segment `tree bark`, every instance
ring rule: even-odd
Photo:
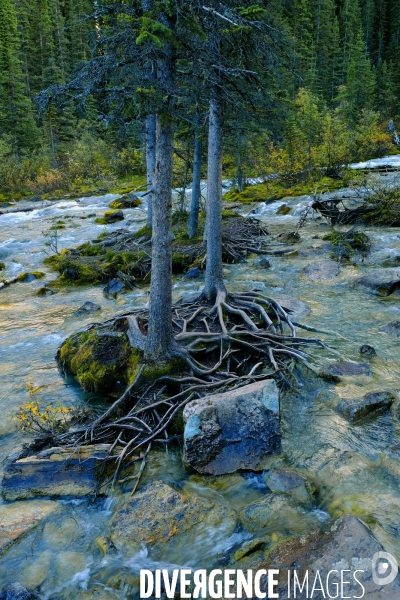
[[[157,67],[157,76],[158,84],[164,100],[164,104],[159,110],[156,117],[156,161],[153,181],[152,224],[152,260],[148,330],[145,351],[145,358],[152,362],[166,361],[172,358],[175,345],[172,324],[172,195],[174,140],[174,81],[175,59],[171,45],[167,45]],[[166,14],[162,12],[160,20],[164,26],[171,27]]]
[[[190,239],[196,237],[198,230],[198,221],[201,193],[201,170],[202,148],[200,125],[200,116],[197,112],[196,117],[195,134],[193,169],[193,178],[192,193],[188,231],[188,235]]]
[[[145,128],[146,130],[146,156],[147,178],[147,189],[148,191],[153,189],[153,183],[156,161],[156,114],[150,114],[146,116]],[[147,218],[147,226],[152,228],[152,213],[153,193],[149,193],[147,203],[148,207]]]
[[[210,100],[209,113],[208,165],[207,180],[207,206],[206,227],[207,249],[206,270],[204,294],[208,301],[214,301],[219,293],[225,291],[222,272],[222,104],[219,89],[215,86]]]

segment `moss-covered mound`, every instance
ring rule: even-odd
[[[109,205],[110,209],[115,209],[134,208],[140,206],[142,203],[140,199],[136,196],[128,194],[123,196],[112,201]]]
[[[64,372],[74,375],[85,391],[106,394],[112,393],[120,384],[124,386],[130,383],[137,373],[140,355],[139,351],[131,348],[126,335],[122,332],[103,332],[94,329],[74,335],[66,340],[58,351],[57,358]]]
[[[344,258],[348,259],[353,255],[357,253],[364,257],[368,255],[371,249],[371,241],[367,234],[359,230],[353,228],[348,231],[343,232],[333,228],[330,233],[324,236],[323,239],[332,243],[333,253],[337,258]]]
[[[288,186],[281,178],[276,178],[261,184],[253,185],[245,187],[241,193],[236,188],[226,193],[223,198],[225,202],[240,202],[246,204],[250,204],[256,202],[265,202],[278,200],[283,198],[311,194],[317,189],[317,191],[332,191],[347,187],[350,181],[355,178],[355,173],[344,169],[342,173],[342,178],[338,178],[324,177],[317,181],[311,179]]]

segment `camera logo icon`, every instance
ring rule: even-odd
[[[390,584],[394,581],[398,573],[398,564],[395,558],[390,554],[382,551],[377,553],[373,556],[372,563],[372,572],[373,580],[376,585],[383,586]]]

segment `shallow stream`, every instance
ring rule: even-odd
[[[228,289],[261,288],[284,305],[294,308],[296,320],[333,334],[303,334],[317,336],[348,361],[367,362],[359,353],[360,345],[369,344],[375,348],[377,357],[369,361],[371,374],[349,377],[336,384],[313,379],[303,371],[297,372],[299,392],[282,395],[281,402],[283,437],[282,456],[271,458],[271,464],[300,469],[315,483],[319,491],[315,505],[300,518],[284,514],[273,520],[267,533],[273,541],[288,533],[305,533],[315,526],[349,511],[368,520],[381,543],[400,560],[400,472],[387,463],[381,453],[400,442],[400,426],[392,409],[353,426],[336,412],[329,400],[333,393],[345,398],[358,397],[375,390],[389,390],[395,394],[400,390],[400,346],[398,338],[380,331],[381,327],[400,318],[400,295],[381,299],[352,286],[354,279],[381,267],[400,265],[400,229],[366,228],[373,243],[371,254],[362,262],[342,266],[336,277],[318,282],[308,280],[302,270],[312,262],[329,259],[328,243],[321,238],[330,230],[325,220],[313,215],[300,232],[302,240],[288,256],[270,256],[271,268],[266,270],[258,265],[260,257],[251,257],[246,264],[224,267]],[[54,356],[63,339],[92,320],[102,320],[129,306],[138,306],[148,301],[148,289],[141,288],[110,301],[103,296],[102,286],[64,289],[51,296],[39,297],[35,291],[56,276],[42,264],[46,256],[43,232],[60,219],[67,227],[60,231],[60,248],[72,247],[98,236],[105,228],[94,223],[115,196],[110,195],[62,201],[33,211],[0,216],[0,261],[5,262],[7,278],[28,271],[45,271],[45,279],[24,283],[16,283],[0,290],[0,451],[4,461],[26,439],[16,427],[15,412],[31,399],[28,392],[31,385],[40,388],[35,397],[45,404],[61,401],[63,405],[76,407],[87,402],[100,407],[103,400],[83,392],[73,380],[66,380],[58,371]],[[40,586],[41,598],[50,600],[121,599],[137,598],[137,575],[140,568],[154,565],[151,551],[144,547],[140,553],[103,556],[96,543],[97,538],[107,535],[109,522],[115,508],[132,486],[128,481],[113,497],[94,501],[72,499],[58,502],[58,510],[9,550],[0,560],[0,587],[16,579],[31,589]],[[195,475],[183,467],[179,450],[157,451],[146,469],[142,484],[161,479],[188,493],[205,497],[238,511],[268,493],[263,474],[244,473],[212,478]],[[236,526],[233,532],[217,526],[207,528],[194,539],[189,532],[172,554],[158,558],[162,563],[206,567],[229,562],[235,549],[258,534]],[[283,248],[274,238],[278,233],[293,231],[310,198],[303,195],[255,208],[271,233],[271,250]],[[134,230],[144,225],[145,213],[141,208],[125,210],[126,221],[105,227],[108,231],[122,227]],[[185,280],[183,276],[174,280],[174,297],[194,293],[203,283]],[[313,350],[310,355],[316,372],[339,357],[334,352]],[[74,316],[75,311],[87,300],[101,304],[102,311],[84,318]],[[288,215],[275,214],[283,203],[291,209]]]

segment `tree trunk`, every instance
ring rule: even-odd
[[[152,255],[151,278],[148,331],[145,350],[145,357],[152,362],[168,361],[173,356],[174,342],[172,323],[172,193],[173,173],[174,135],[173,119],[174,115],[174,79],[175,59],[172,46],[168,45],[164,51],[164,55],[157,66],[157,77],[160,90],[165,103],[156,116],[156,160],[153,181],[154,192],[152,200]],[[166,13],[161,13],[160,18],[161,22],[164,26],[171,27]]]
[[[174,133],[172,124],[164,120],[163,116],[157,115],[156,154],[156,162],[154,184],[152,227],[152,256],[149,323],[145,354],[152,361],[165,360],[171,357],[173,345],[173,334],[171,317],[172,297],[172,191],[173,169],[173,149]]]
[[[222,273],[222,106],[219,89],[215,85],[210,102],[209,113],[208,165],[207,180],[207,205],[206,228],[207,248],[206,271],[204,294],[208,301],[214,301],[219,293],[225,291]]]
[[[156,162],[156,114],[149,114],[146,118],[145,126],[146,130],[146,156],[147,178],[147,189],[148,191],[152,189]],[[153,192],[148,195],[147,205],[148,203],[147,223],[148,227],[152,227],[152,212]]]
[[[192,194],[190,212],[188,231],[188,235],[190,239],[196,237],[198,230],[198,221],[201,193],[201,170],[202,148],[200,125],[200,115],[196,113],[195,136],[194,150],[193,171],[193,177]]]

